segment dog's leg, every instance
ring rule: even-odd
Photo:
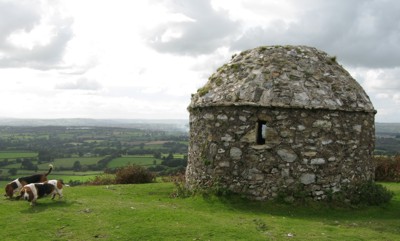
[[[58,190],[59,199],[62,199],[63,198],[62,189],[60,190]]]

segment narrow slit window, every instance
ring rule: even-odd
[[[266,140],[266,134],[267,128],[266,121],[258,121],[257,124],[257,133],[256,140],[257,144],[265,144]]]

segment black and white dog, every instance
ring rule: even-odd
[[[22,187],[28,184],[33,183],[39,183],[44,182],[48,180],[47,177],[53,169],[53,164],[52,166],[50,163],[48,172],[43,174],[37,174],[29,176],[23,177],[18,178],[13,181],[9,183],[5,186],[5,190],[6,194],[4,196],[11,198],[13,197],[13,194],[21,190]]]
[[[44,183],[48,183],[54,186],[55,188],[52,194],[52,199],[54,199],[56,195],[59,195],[59,198],[63,198],[63,187],[66,186],[68,187],[69,185],[64,184],[62,180],[49,180]]]
[[[27,201],[30,202],[30,205],[33,206],[36,204],[37,199],[44,197],[48,195],[53,195],[53,199],[56,191],[56,187],[52,184],[48,183],[32,183],[24,186],[21,191],[20,194],[19,198],[22,198]]]

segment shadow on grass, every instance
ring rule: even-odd
[[[294,219],[301,219],[323,223],[330,226],[343,227],[351,228],[362,227],[370,229],[382,233],[400,234],[400,221],[399,217],[400,209],[400,200],[397,198],[393,198],[390,203],[380,206],[344,207],[337,206],[324,202],[314,202],[298,204],[293,204],[281,203],[274,201],[251,201],[234,195],[229,197],[205,198],[206,202],[218,202],[225,206],[228,210],[243,212],[262,217],[263,215],[280,217]]]
[[[364,219],[372,216],[375,219],[394,219],[399,220],[400,206],[400,200],[394,199],[389,203],[381,206],[369,206],[353,207],[339,206],[325,202],[312,202],[297,204],[299,203],[293,204],[281,203],[274,201],[252,201],[234,195],[229,197],[218,197],[217,200],[231,209],[257,214],[269,214],[275,216],[280,216],[313,219],[313,218],[318,219],[322,218],[327,219],[334,219],[343,218],[348,220],[351,219]]]
[[[25,209],[20,212],[24,214],[31,213],[36,213],[43,212],[49,209],[60,208],[68,208],[78,202],[74,201],[60,200],[53,200],[49,201],[41,202],[41,199],[39,199],[36,204],[35,206],[31,206],[30,203],[24,200],[21,200],[21,202],[24,202],[26,206],[26,209]]]

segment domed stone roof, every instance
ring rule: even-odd
[[[218,69],[209,79],[205,86],[199,89],[197,93],[193,95],[189,109],[198,107],[219,106],[251,106],[270,107],[337,110],[350,111],[375,112],[374,108],[368,96],[363,89],[351,76],[345,69],[336,62],[336,58],[314,48],[305,46],[264,46],[242,52],[233,56],[231,61]]]

